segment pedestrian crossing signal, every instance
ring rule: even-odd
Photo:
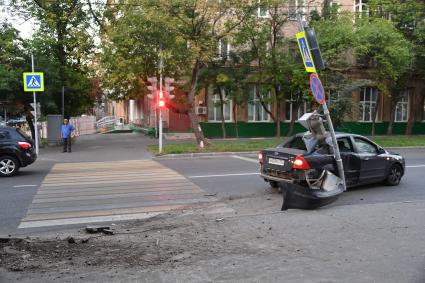
[[[23,75],[24,91],[29,92],[39,92],[44,91],[44,76],[43,72],[24,72]]]

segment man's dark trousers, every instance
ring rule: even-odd
[[[66,152],[66,151],[71,152],[71,138],[69,137],[67,138],[63,138],[63,142],[64,146],[63,151]]]

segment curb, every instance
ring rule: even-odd
[[[188,158],[211,157],[226,157],[230,155],[242,155],[240,154],[247,155],[252,154],[257,155],[259,151],[243,151],[239,152],[220,152],[198,153],[194,153],[172,154],[168,154],[157,156],[152,157],[153,160],[169,159]],[[425,149],[425,146],[409,146],[407,147],[386,147],[384,148],[390,150],[399,149]]]
[[[243,152],[219,152],[199,153],[193,153],[173,154],[167,154],[153,157],[152,159],[156,159],[158,160],[163,159],[167,159],[188,158],[209,157],[226,157],[230,155],[247,154],[253,154],[257,155],[259,151],[247,151]]]

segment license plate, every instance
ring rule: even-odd
[[[284,160],[280,159],[273,158],[269,158],[268,161],[269,164],[280,165],[280,166],[284,166],[285,162]]]

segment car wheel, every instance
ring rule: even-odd
[[[16,159],[16,158],[9,156],[3,156],[1,157],[0,158],[0,177],[7,177],[15,175],[18,171],[20,167],[19,163]]]
[[[398,185],[400,183],[402,175],[402,170],[399,164],[394,164],[390,169],[389,173],[386,179],[386,181],[387,185],[394,186]]]

